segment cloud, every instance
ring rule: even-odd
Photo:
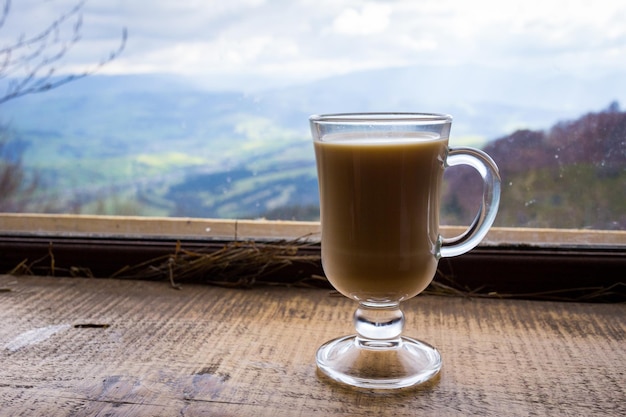
[[[353,8],[347,8],[336,17],[332,24],[333,31],[340,34],[355,35],[369,35],[381,33],[386,30],[389,24],[389,17],[392,11],[391,7],[385,4],[368,3],[360,11]]]
[[[111,73],[169,72],[198,77],[272,77],[287,80],[313,79],[360,70],[389,66],[433,64],[461,66],[477,63],[506,70],[511,68],[541,71],[557,68],[561,71],[584,73],[626,71],[626,24],[626,3],[609,0],[583,1],[571,0],[514,0],[504,3],[493,0],[476,0],[469,2],[454,0],[396,0],[392,1],[322,0],[238,0],[218,1],[192,0],[88,0],[84,8],[82,39],[69,54],[61,71],[69,71],[99,60],[116,47],[123,27],[129,30],[128,44],[121,58],[102,70]],[[4,44],[24,33],[35,33],[74,4],[76,0],[21,0],[12,2],[12,15],[0,32],[0,41]]]
[[[202,41],[179,42],[145,52],[140,60],[147,66],[160,66],[164,72],[171,72],[189,75],[198,75],[216,72],[240,71],[245,68],[254,71],[262,70],[264,63],[270,62],[279,62],[283,60],[289,60],[298,54],[298,45],[290,40],[261,34],[261,35],[235,39],[224,37]],[[122,65],[130,65],[122,57],[120,61]],[[168,63],[164,62],[164,57],[168,57]]]

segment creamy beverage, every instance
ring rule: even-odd
[[[424,289],[436,274],[437,262],[440,188],[448,146],[447,139],[431,133],[406,132],[401,135],[386,134],[383,138],[360,136],[356,133],[331,135],[314,143],[318,169],[322,231],[322,259],[324,271],[334,287],[343,294],[360,301],[395,302],[413,297]]]

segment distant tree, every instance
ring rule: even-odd
[[[27,200],[36,190],[39,184],[38,177],[26,178],[26,173],[22,166],[21,151],[7,141],[8,129],[0,129],[0,212],[20,212],[24,210],[28,204]]]
[[[606,111],[610,113],[615,113],[620,112],[620,106],[618,101],[612,101],[609,105]]]
[[[0,104],[28,94],[42,93],[92,74],[119,56],[125,48],[127,37],[127,30],[123,28],[119,45],[98,63],[77,74],[58,76],[59,66],[66,55],[81,39],[82,13],[86,0],[80,0],[68,11],[62,14],[41,31],[31,35],[23,34],[11,44],[0,48],[0,81],[5,81],[6,87],[4,93],[0,93]],[[0,124],[0,211],[19,212],[28,208],[30,198],[35,194],[39,186],[39,177],[36,173],[29,178],[22,163],[22,147],[11,146],[12,134],[7,126]],[[11,10],[11,0],[5,0],[0,7],[0,30],[5,26]],[[69,39],[65,39],[62,34],[64,28],[71,27]]]

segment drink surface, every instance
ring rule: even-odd
[[[336,136],[328,141],[314,141],[318,169],[322,230],[322,260],[325,273],[335,288],[346,296],[364,301],[397,301],[412,297],[423,290],[431,281],[436,271],[440,188],[447,148],[447,138],[439,139],[432,136],[404,136],[388,138],[360,138],[356,136]]]

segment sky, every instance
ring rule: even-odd
[[[607,74],[626,73],[626,2],[611,0],[510,0],[505,2],[490,0],[395,0],[387,1],[317,0],[87,0],[81,8],[82,22],[80,39],[66,55],[57,72],[78,72],[91,67],[118,47],[123,29],[128,30],[128,40],[122,55],[101,69],[100,73],[113,74],[163,73],[183,75],[209,87],[232,84],[247,89],[304,82],[359,70],[428,64],[449,66],[480,65],[503,70],[540,71],[584,77],[601,77]],[[20,39],[34,36],[46,29],[52,21],[72,9],[79,2],[75,0],[11,0],[8,17],[0,29],[0,46],[11,46]],[[76,15],[60,25],[57,47],[70,38]]]

